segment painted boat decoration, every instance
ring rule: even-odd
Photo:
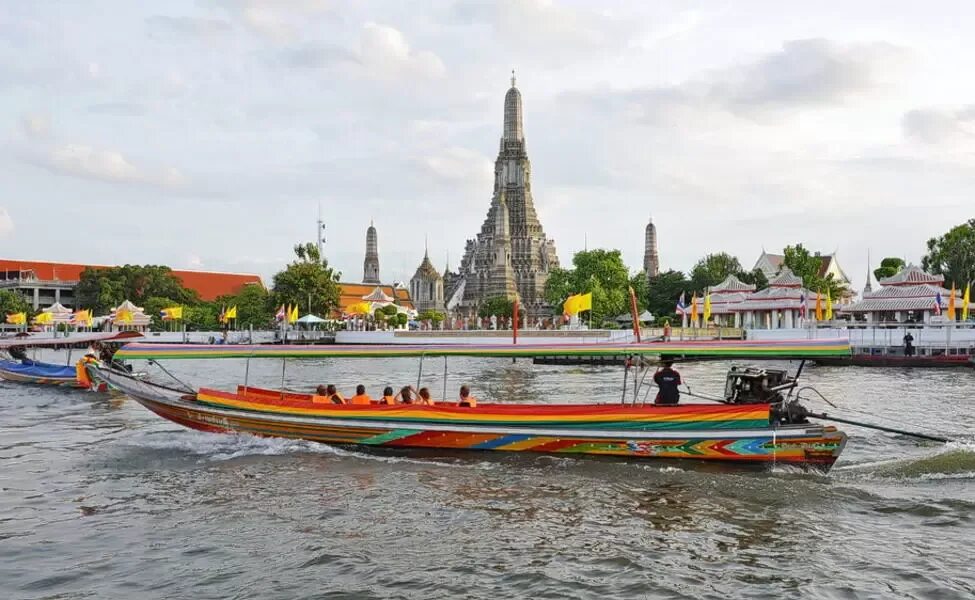
[[[771,402],[750,402],[736,391],[736,403],[660,406],[637,403],[581,404],[503,404],[479,403],[474,409],[443,402],[432,405],[339,405],[315,403],[313,396],[243,385],[231,392],[206,388],[181,390],[140,381],[120,373],[106,372],[97,375],[159,416],[189,428],[203,431],[301,439],[334,444],[349,444],[372,447],[526,452],[705,461],[765,467],[782,464],[826,473],[843,451],[847,436],[834,427],[808,423],[800,411],[789,410],[777,387],[768,389]],[[664,353],[660,344],[629,344],[445,346],[321,347],[257,346],[233,348],[222,346],[169,346],[154,344],[129,344],[117,353],[127,359],[362,357],[417,356],[529,356],[534,354],[607,352],[657,356],[706,344],[668,344]],[[722,356],[801,357],[848,353],[850,348],[831,339],[829,343],[707,343],[709,354],[720,348],[728,352]],[[775,383],[790,385],[794,380],[781,377]],[[742,378],[745,371],[734,371],[729,377]],[[639,397],[639,386],[635,386],[634,398]],[[634,372],[634,382],[642,380]]]

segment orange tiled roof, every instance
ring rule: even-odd
[[[264,286],[259,275],[216,272],[177,270],[171,272],[181,281],[184,286],[197,292],[202,300],[211,301],[220,296],[237,293],[243,286],[253,284]],[[6,259],[0,259],[0,271],[30,271],[38,280],[75,282],[80,280],[81,274],[86,268],[112,268],[108,266]]]
[[[403,288],[395,288],[389,285],[361,284],[357,283],[340,283],[339,307],[338,312],[344,312],[351,305],[362,301],[363,297],[369,294],[378,286],[387,296],[395,297],[396,304],[412,310],[414,307],[408,290]]]

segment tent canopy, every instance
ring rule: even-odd
[[[326,320],[313,314],[309,314],[304,316],[297,320],[297,323],[306,324],[316,324],[325,323]]]

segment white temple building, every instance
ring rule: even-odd
[[[943,316],[949,306],[951,290],[944,287],[944,276],[928,274],[916,265],[910,265],[893,276],[879,280],[880,287],[875,291],[865,289],[861,301],[840,308],[843,314],[852,316],[855,320],[870,323],[930,323],[933,317]],[[963,290],[955,290],[955,307],[961,314]]]

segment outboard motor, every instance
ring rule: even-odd
[[[787,402],[786,393],[796,385],[796,378],[790,377],[787,370],[752,367],[732,366],[727,375],[725,390],[725,401],[730,404],[771,404],[771,419],[773,423],[786,424],[806,423],[805,410],[795,402]]]

